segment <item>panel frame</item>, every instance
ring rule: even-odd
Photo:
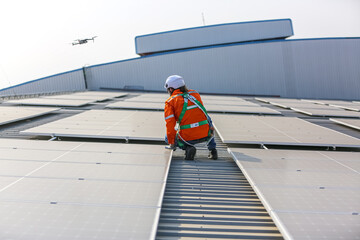
[[[106,105],[105,108],[114,109],[121,109],[140,110],[147,110],[164,111],[165,103],[153,102],[141,102],[135,101],[133,102],[129,100],[130,101],[120,101]],[[161,104],[164,107],[160,107]]]
[[[286,226],[286,223],[284,223],[279,215],[279,214],[284,213],[290,213],[289,211],[285,211],[279,210],[274,209],[271,204],[268,200],[264,195],[260,188],[260,187],[264,186],[256,183],[247,170],[240,162],[233,151],[233,149],[236,149],[241,151],[240,148],[227,148],[227,150],[232,157],[235,162],[246,178],[255,192],[256,193],[263,204],[265,208],[274,221],[280,232],[281,232],[285,239],[294,239],[294,237]],[[273,150],[276,151],[294,151],[292,150]],[[270,150],[258,149],[260,150],[258,151],[272,151]],[[346,212],[348,213],[340,213],[342,214],[346,214],[351,217],[350,213]],[[248,168],[251,169],[264,169],[262,168]],[[328,212],[324,212],[322,213],[329,214]],[[355,173],[360,174],[359,171]],[[296,211],[295,211],[294,213],[300,213]],[[313,152],[318,152],[316,151],[310,151]],[[312,212],[307,212],[310,213]],[[318,212],[321,213],[323,212]]]
[[[49,114],[60,110],[60,108],[48,108],[48,111],[35,114],[15,119],[2,122],[0,122],[0,127],[1,125],[5,125],[7,124],[24,120],[31,118],[33,118]],[[1,106],[0,109],[3,108],[27,108],[27,107],[9,106]],[[37,107],[32,107],[32,109],[35,109]],[[41,109],[46,109],[42,107],[41,107]]]
[[[5,103],[13,105],[20,105],[39,106],[49,106],[68,107],[81,107],[92,103],[96,101],[94,100],[78,100],[64,99],[36,98],[28,98],[30,99],[16,100],[10,100],[5,102]],[[71,103],[75,101],[79,102],[77,104]],[[33,102],[30,100],[34,99],[35,101]],[[40,100],[40,102],[37,101]]]
[[[55,125],[64,125],[63,121],[69,121],[73,122],[78,120],[76,118],[84,117],[80,114],[90,114],[96,112],[100,113],[101,111],[103,116],[107,111],[114,113],[119,112],[117,113],[123,112],[122,113],[126,112],[139,113],[145,113],[148,115],[150,111],[148,112],[137,110],[126,110],[122,111],[118,110],[90,110],[70,117],[53,122],[49,123],[36,127],[21,131],[21,134],[28,135],[44,136],[59,137],[70,137],[68,138],[75,137],[82,138],[105,139],[118,139],[127,141],[132,140],[155,141],[164,141],[165,131],[165,122],[163,119],[163,114],[157,111],[153,111],[153,113],[161,115],[160,121],[163,126],[163,130],[164,134],[158,137],[150,137],[145,134],[142,136],[132,136],[127,134],[119,135],[107,135],[101,132],[107,131],[111,131],[113,132],[117,130],[115,129],[102,128],[97,133],[91,134],[83,133],[85,134],[79,133],[72,133],[74,130],[69,131],[64,128],[65,130],[62,132],[54,130],[52,131],[46,131],[42,132],[36,129],[46,126],[45,127],[51,126],[53,130]],[[78,131],[82,131],[79,128]],[[92,129],[86,129],[90,131]],[[71,133],[66,133],[70,131]],[[102,135],[98,134],[102,133]]]
[[[359,125],[359,126],[351,124],[352,123],[348,123],[345,121],[350,120],[358,120],[359,122],[360,123],[360,119],[338,119],[330,118],[329,120],[338,124],[343,125],[347,127],[354,128],[352,129],[360,130],[360,124]]]
[[[28,161],[46,166],[50,164],[55,164],[59,157],[63,156],[62,152],[72,152],[85,147],[85,149],[90,148],[94,145],[98,144],[103,145],[108,145],[109,147],[119,145],[114,143],[97,143],[75,142],[54,142],[42,141],[47,145],[45,146],[38,141],[30,140],[0,140],[0,142],[4,143],[4,146],[0,145],[0,148],[5,149],[16,149],[20,150],[22,149],[26,150],[33,149],[40,152],[44,149],[54,150],[58,148],[54,145],[60,144],[60,149],[57,158],[55,155],[51,157],[46,161],[40,161],[30,160]],[[164,174],[160,183],[159,195],[155,206],[137,206],[145,209],[154,209],[154,218],[151,226],[151,230],[149,233],[149,239],[154,239],[155,238],[160,217],[161,209],[168,177],[170,167],[172,160],[173,150],[168,153],[169,158],[166,165],[164,165]],[[127,205],[119,205],[95,204],[83,204],[68,202],[46,202],[38,200],[32,201],[15,201],[11,200],[11,202],[16,202],[30,204],[38,204],[42,205],[47,204],[53,204],[61,206],[76,207],[77,205],[87,207],[114,207],[123,208],[130,207]],[[28,177],[43,167],[34,166],[35,169],[24,175],[23,177],[19,176],[7,176],[12,181],[5,182],[5,186],[1,186],[0,193],[8,188],[10,188],[19,181]],[[101,150],[105,155],[107,152],[107,148]],[[40,181],[44,178],[38,178],[36,176],[32,177]],[[56,181],[62,180],[69,181],[62,178],[57,178]],[[160,149],[164,146],[157,146]],[[8,200],[4,199],[0,201],[0,202]],[[135,208],[136,206],[130,206],[131,208]],[[88,144],[90,146],[85,146],[84,144]],[[26,145],[22,148],[23,143]],[[35,145],[30,144],[35,142]],[[164,151],[170,151],[165,149],[164,149]],[[162,154],[158,155],[162,157]],[[17,159],[12,161],[18,161]]]
[[[300,108],[302,107],[295,108],[291,107],[292,110],[306,115],[317,117],[329,117],[356,118],[360,119],[360,113],[355,111],[347,111],[342,109],[334,110],[323,109],[325,110],[318,109]],[[329,112],[319,113],[322,111],[327,111]]]
[[[235,140],[226,140],[224,137],[216,123],[216,118],[213,118],[214,127],[222,141],[223,142],[227,144],[254,144],[263,146],[264,145],[269,145],[288,146],[292,146],[313,147],[329,147],[334,148],[338,147],[359,148],[360,148],[360,144],[347,144],[331,143],[327,143],[305,142],[289,142],[267,141],[257,141]],[[310,124],[312,124],[317,127],[321,129],[325,129],[330,132],[331,132],[345,136],[350,139],[354,139],[358,141],[360,141],[360,140],[356,138],[337,131],[327,128],[311,123],[299,118],[295,118]],[[286,117],[279,117],[277,115],[276,118],[284,118]],[[263,117],[261,116],[250,116],[253,117]],[[275,117],[271,116],[267,116],[268,118],[272,117],[275,118]],[[243,116],[235,115],[241,117]]]

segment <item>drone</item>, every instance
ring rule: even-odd
[[[88,43],[88,41],[92,40],[94,43],[94,39],[98,36],[94,36],[94,37],[86,39],[81,39],[73,40],[75,41],[71,44],[74,46],[75,45],[79,45]]]

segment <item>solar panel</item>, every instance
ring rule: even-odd
[[[100,98],[95,96],[83,96],[71,94],[67,95],[61,95],[45,96],[41,98],[46,99],[62,99],[79,100],[91,100],[95,101],[100,100],[98,101],[107,99],[106,97],[104,98],[105,97]]]
[[[255,98],[256,100],[267,103],[300,103],[303,101],[300,99],[296,99],[280,98]]]
[[[241,98],[236,97],[232,97],[212,96],[202,95],[201,98],[205,106],[212,105],[238,106],[249,107],[260,107],[259,105],[245,100]],[[155,103],[164,104],[167,99],[168,99],[169,95],[161,94],[144,94],[132,98],[124,99],[125,102],[130,102]]]
[[[5,102],[7,103],[25,105],[29,105],[48,106],[65,106],[76,107],[83,106],[92,102],[93,102],[93,100],[69,99],[55,99],[47,98],[49,99],[43,98],[29,98],[27,99],[10,100]]]
[[[332,109],[330,106],[326,106],[328,107],[323,109],[317,108],[319,109],[311,108],[305,108],[301,107],[297,108],[290,108],[293,110],[297,112],[312,116],[323,117],[347,117],[360,118],[360,112],[350,111],[348,111],[340,109],[333,107]]]
[[[360,187],[360,176],[356,172],[352,172],[348,169],[342,169],[342,168],[338,171],[332,168],[332,163],[325,162],[321,164],[324,165],[324,169],[314,173],[315,169],[304,169],[300,168],[296,170],[289,170],[288,172],[284,173],[284,169],[247,169],[248,174],[252,175],[257,181],[258,185],[264,184],[268,186],[273,186],[275,187],[280,185],[286,187],[292,188],[297,186],[313,188],[318,187],[314,189],[315,193],[321,187],[327,188],[328,187],[348,187],[350,188],[355,187]],[[313,191],[311,190],[307,189],[303,191]],[[309,207],[313,207],[310,203]]]
[[[0,237],[4,239],[18,239],[22,238],[35,239],[71,239],[75,236],[81,239],[149,239],[154,237],[162,200],[168,170],[171,157],[171,152],[158,145],[99,143],[35,141],[0,139],[0,212],[4,214],[0,221]],[[149,159],[146,165],[142,163]]]
[[[122,101],[117,101],[119,102],[112,103],[107,105],[106,108],[125,109],[138,109],[157,110],[164,110],[165,102],[140,102]]]
[[[345,108],[345,109],[357,111],[357,107],[355,103],[348,103],[344,102],[345,104],[341,106],[331,105],[329,106],[324,103],[314,100],[308,100],[286,99],[281,99],[257,98],[257,100],[269,103],[275,106],[284,108],[291,109],[297,112],[312,116],[336,117],[360,117],[360,113],[345,111],[338,108]],[[328,101],[331,103],[337,102],[339,103],[343,101]]]
[[[342,108],[347,110],[356,111],[360,111],[360,102],[353,101],[353,102],[348,101],[334,100],[304,100],[302,101],[310,102],[322,105],[327,105],[338,108]]]
[[[90,110],[70,117],[49,123],[23,131],[21,132],[25,134],[52,136],[75,137],[98,138],[122,139],[139,140],[146,140],[163,141],[165,134],[165,123],[163,113],[159,112],[122,110]]]
[[[31,107],[23,107],[9,106],[11,107],[5,106],[1,106],[0,109],[0,125],[8,124],[9,123],[26,119],[39,116],[53,112],[59,110],[58,108],[51,108]]]
[[[224,143],[257,144],[291,145],[308,146],[335,146],[358,147],[360,146],[360,139],[355,138],[324,127],[319,126],[298,118],[285,117],[263,116],[228,115],[211,114],[212,118],[217,131]]]
[[[131,102],[151,102],[160,103],[164,104],[165,102],[169,97],[169,95],[167,94],[141,94],[141,95],[126,99],[124,99],[124,101]]]
[[[305,213],[297,214],[282,212],[276,212],[276,214],[279,218],[283,220],[283,225],[291,235],[293,239],[295,235],[299,239],[355,239],[353,240],[360,239],[358,229],[360,229],[359,216],[357,215],[342,214],[332,215],[331,214],[330,218],[328,213]],[[305,223],[307,227],[302,227]]]
[[[316,104],[315,103],[303,101],[299,99],[271,99],[267,98],[265,99],[261,99],[257,98],[257,100],[268,103],[275,106],[288,109],[293,108],[302,108],[300,107],[307,108],[315,108],[326,109],[328,106]]]
[[[249,106],[243,105],[231,105],[209,104],[205,104],[205,107],[209,113],[235,113],[256,114],[279,115],[281,115],[281,113],[275,110],[268,108],[255,105],[256,106],[247,105]],[[129,101],[121,101],[109,104],[105,108],[124,109],[134,109],[159,110],[164,111],[164,102],[131,102],[129,98]]]
[[[330,106],[336,107],[352,111],[360,111],[360,103],[342,103],[340,104],[331,104]]]
[[[144,94],[139,95],[144,98],[155,98],[164,99],[166,100],[169,96],[169,94],[165,93],[148,93]]]
[[[108,164],[95,164],[85,165],[82,163],[71,163],[71,169],[68,169],[69,163],[57,163],[44,167],[46,168],[41,169],[31,176],[44,178],[49,176],[57,178],[61,178],[74,179],[82,178],[92,180],[100,180],[107,181],[105,180],[120,181],[143,181],[160,182],[164,174],[164,166],[152,166],[148,165],[144,166],[139,165],[121,165],[121,168]]]
[[[243,106],[254,107],[258,106],[259,107],[260,105],[250,102],[243,100],[239,98],[240,99],[233,100],[235,101],[223,100],[205,99],[206,100],[202,99],[202,100],[205,105],[228,105],[233,106],[231,105],[239,106]]]
[[[93,96],[106,97],[110,98],[123,97],[127,95],[128,95],[128,93],[118,92],[113,92],[95,91],[87,91],[83,92],[75,92],[74,95],[81,96]]]
[[[270,103],[273,105],[278,106],[284,108],[291,109],[298,108],[315,109],[332,110],[339,110],[339,109],[325,105],[316,104],[312,103],[303,102],[299,102],[297,103]]]
[[[47,96],[42,97],[42,98],[51,99],[64,99],[83,100],[103,101],[105,100],[117,97],[123,97],[127,95],[127,93],[123,93],[105,92],[78,92],[80,93],[63,94],[59,95]]]
[[[206,104],[205,107],[206,108],[208,112],[217,113],[238,113],[253,114],[257,114],[276,115],[281,115],[281,113],[275,110],[269,108],[258,106],[243,106],[237,105],[239,106],[233,105],[217,105]]]
[[[343,104],[352,103],[350,102],[339,100],[319,100],[321,99],[317,100],[307,99],[303,101],[305,101],[314,103],[319,104],[327,105],[336,104]]]
[[[339,124],[352,128],[359,130],[360,130],[360,119],[329,119],[332,121]]]
[[[271,150],[232,148],[228,150],[257,193],[285,237],[296,239],[306,238],[316,239],[320,236],[330,236],[336,240],[348,235],[351,240],[359,236],[357,232],[360,226],[360,221],[356,222],[354,217],[358,217],[360,205],[360,167],[359,163],[360,153],[356,152],[305,151],[283,150]],[[343,224],[350,223],[345,227],[338,226],[340,220],[344,220]],[[326,222],[318,222],[313,219],[326,218]]]
[[[244,102],[247,101],[239,97],[230,96],[226,96],[210,95],[201,95],[202,100],[205,101],[228,101],[233,102],[244,101]]]
[[[69,204],[50,204],[38,203],[16,202],[7,201],[1,203],[0,208],[2,215],[0,222],[1,229],[0,234],[0,239],[33,239],[44,240],[51,239],[55,240],[72,239],[93,239],[97,240],[104,239],[114,240],[121,239],[153,239],[154,225],[153,227],[154,217],[158,212],[158,208],[125,208],[109,205],[98,206]]]

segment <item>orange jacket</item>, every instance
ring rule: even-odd
[[[177,88],[172,94],[165,102],[165,107],[164,111],[166,124],[166,131],[169,144],[174,144],[175,142],[176,131],[175,128],[176,123],[181,113],[184,103],[184,97],[176,95],[183,93]],[[195,140],[207,137],[209,130],[209,124],[203,125],[187,129],[181,129],[179,133],[182,138],[186,141]],[[181,125],[186,125],[196,123],[207,119],[206,115],[198,107],[190,108],[195,104],[188,100],[188,109],[182,119]],[[194,97],[203,105],[200,94],[193,90],[189,90],[188,93]]]

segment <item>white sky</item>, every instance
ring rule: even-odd
[[[203,26],[202,13],[204,13],[206,25],[248,21],[288,18],[292,18],[295,38],[350,37],[360,37],[360,0],[187,0],[64,0],[60,1],[44,0],[0,0],[0,89],[9,86],[63,72],[80,68],[86,65],[93,65],[137,57],[135,50],[134,38],[139,35],[199,26]],[[98,36],[95,40],[83,45],[72,46],[73,39],[88,38]]]

